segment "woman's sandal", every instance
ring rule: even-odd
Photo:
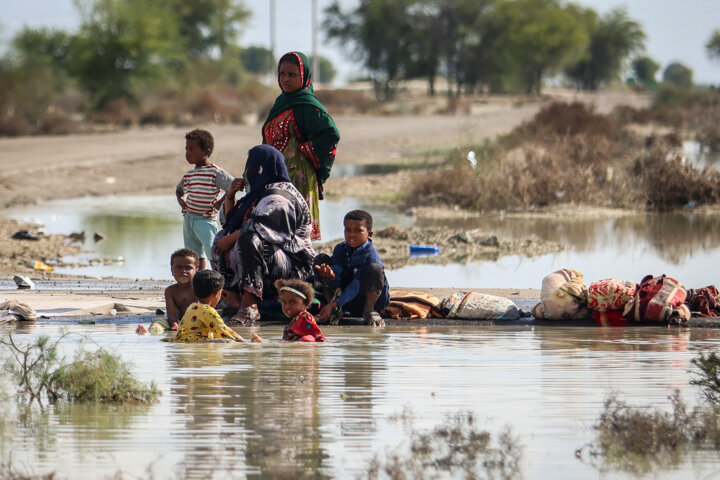
[[[253,324],[260,319],[260,314],[257,305],[251,305],[244,308],[240,308],[231,319],[229,322],[238,323],[244,326],[249,326]]]
[[[385,323],[381,316],[380,316],[378,312],[374,311],[370,311],[363,314],[363,318],[366,325],[378,327],[384,327]]]

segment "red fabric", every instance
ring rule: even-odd
[[[715,317],[720,316],[720,298],[716,286],[712,285],[698,289],[691,289],[687,291],[687,295],[686,304],[692,313],[699,316],[710,317]]]
[[[300,336],[299,341],[310,341],[302,339],[308,335],[314,339],[311,341],[324,342],[325,338],[315,320],[314,316],[307,311],[303,311],[294,318],[292,323],[289,327],[290,331]]]
[[[623,326],[627,325],[627,319],[622,316],[623,311],[617,310],[608,310],[604,312],[593,311],[593,320],[600,326]]]
[[[650,275],[645,277],[637,287],[633,300],[627,303],[624,313],[625,316],[635,321],[662,322],[668,322],[675,321],[679,323],[689,320],[690,312],[684,304],[686,297],[686,291],[676,279],[664,275],[654,278]]]

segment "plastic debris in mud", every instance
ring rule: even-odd
[[[30,262],[29,266],[35,270],[38,270],[48,272],[52,272],[54,268],[41,261],[37,261],[34,261]]]
[[[410,256],[413,257],[435,256],[439,255],[439,246],[423,245],[410,245],[409,250],[410,248]]]
[[[19,275],[13,275],[13,279],[19,289],[35,289],[35,283],[27,277]]]
[[[471,150],[471,151],[468,152],[467,159],[471,165],[473,169],[475,169],[477,165],[477,161],[475,152]]]

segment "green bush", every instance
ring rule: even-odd
[[[79,402],[125,403],[129,402],[153,403],[157,400],[161,393],[154,382],[148,386],[140,383],[132,373],[130,364],[126,362],[119,356],[101,349],[94,352],[80,351],[72,362],[57,369],[53,375],[54,384],[60,395],[70,401]]]
[[[132,374],[131,365],[119,356],[102,349],[91,352],[79,350],[72,361],[68,362],[58,354],[58,345],[66,335],[62,335],[56,342],[51,342],[47,336],[39,336],[32,345],[23,345],[16,343],[11,334],[4,339],[0,340],[0,344],[5,345],[10,354],[4,365],[6,371],[14,378],[17,385],[19,398],[27,398],[29,402],[36,401],[41,404],[45,400],[53,402],[63,399],[73,402],[88,402],[121,403],[131,402],[144,403],[154,403],[161,393],[154,382],[149,385],[142,384]]]

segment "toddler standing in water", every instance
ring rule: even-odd
[[[192,342],[217,339],[229,339],[241,342],[247,341],[236,332],[228,327],[214,308],[221,299],[224,283],[224,277],[218,272],[211,270],[202,270],[195,275],[192,282],[193,290],[198,301],[190,305],[182,318],[175,341],[182,342]],[[251,342],[264,342],[261,338],[253,333]]]
[[[278,292],[283,313],[291,319],[289,324],[285,328],[283,334],[283,340],[292,341],[315,342],[324,342],[325,338],[317,324],[313,315],[306,310],[314,299],[314,293],[312,285],[298,279],[280,279],[275,282],[275,286]]]

